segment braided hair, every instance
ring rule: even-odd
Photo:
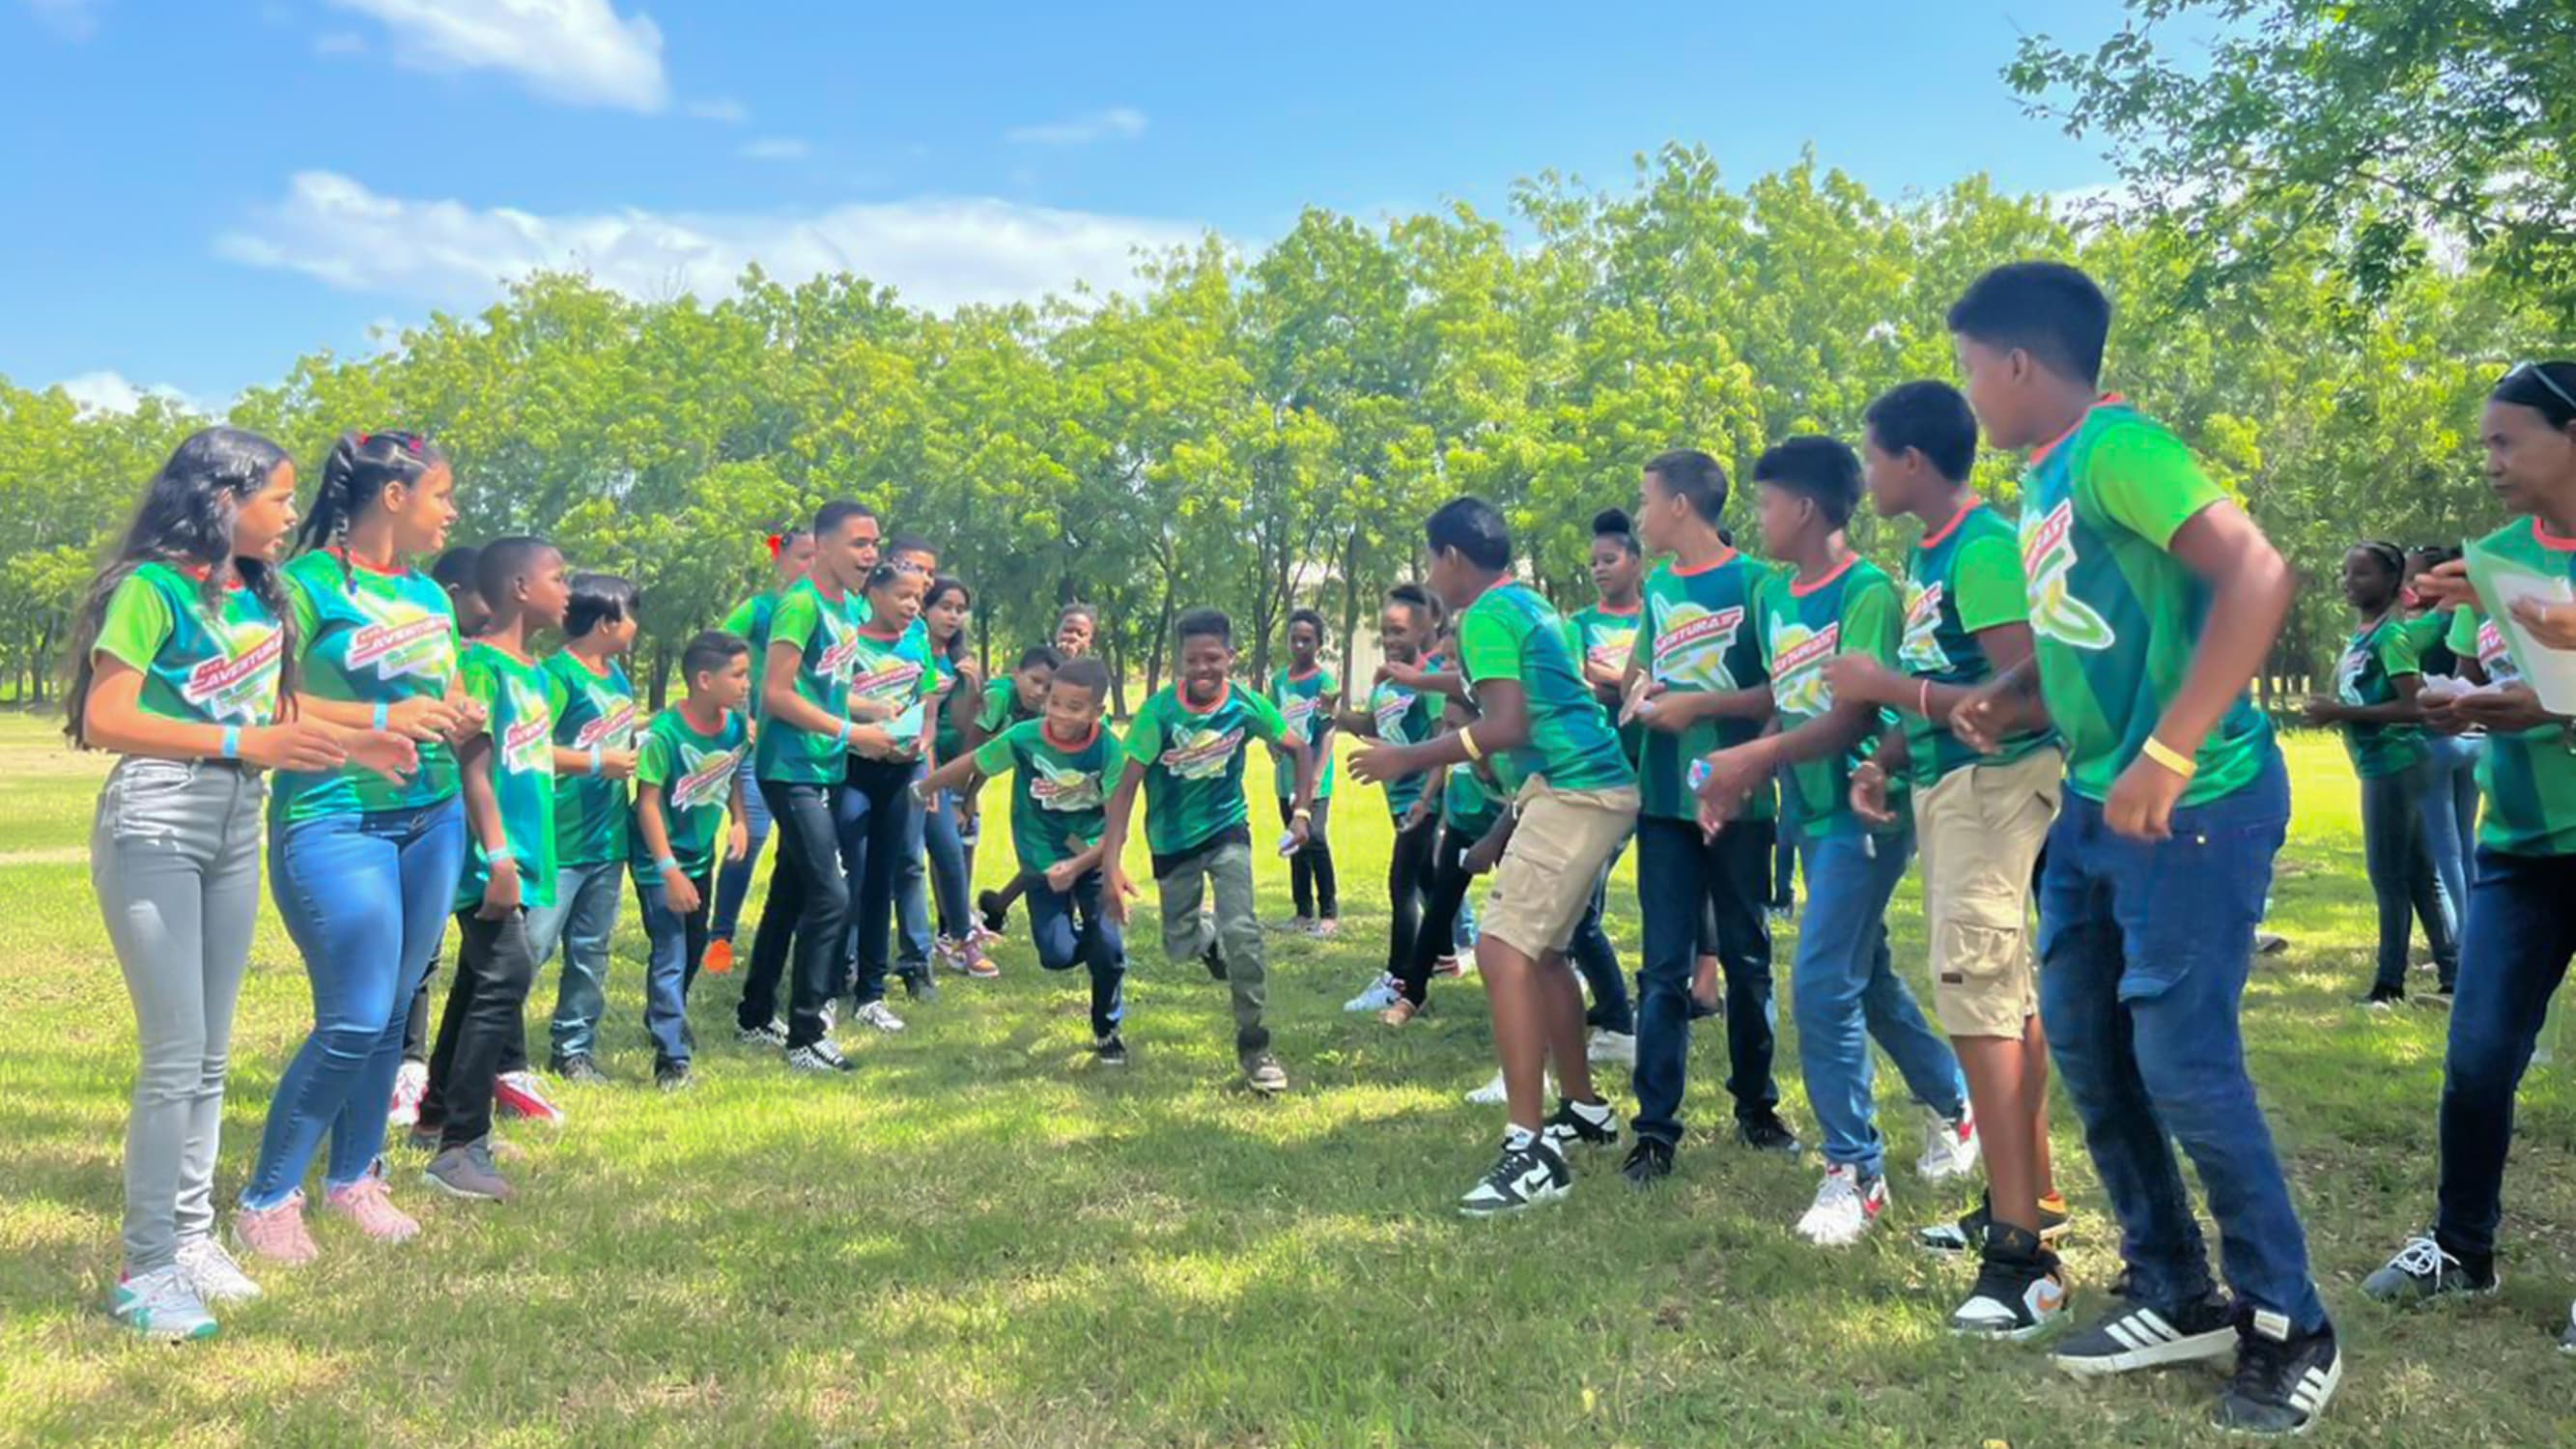
[[[298,532],[298,552],[325,549],[338,552],[345,584],[354,591],[354,577],[345,554],[350,527],[393,484],[412,486],[448,462],[444,454],[421,434],[399,430],[342,433],[324,462],[320,489]]]

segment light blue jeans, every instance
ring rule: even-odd
[[[1857,833],[1817,836],[1801,832],[1798,845],[1808,893],[1792,969],[1793,1002],[1802,1070],[1828,1164],[1856,1166],[1865,1178],[1884,1172],[1884,1141],[1876,1126],[1871,1039],[1889,1053],[1913,1097],[1945,1118],[1956,1119],[1965,1108],[1965,1084],[1950,1046],[1929,1024],[1904,980],[1894,973],[1883,915],[1912,854],[1910,832],[1879,836]]]
[[[564,958],[558,1001],[549,1026],[554,1057],[560,1059],[592,1053],[604,1008],[611,942],[617,922],[621,891],[629,867],[621,860],[559,867],[554,904],[528,912],[527,935],[540,967],[560,948]]]

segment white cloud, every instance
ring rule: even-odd
[[[785,161],[801,159],[808,155],[810,149],[807,141],[792,137],[768,137],[749,142],[740,148],[739,153],[743,158],[758,161]]]
[[[545,269],[578,269],[626,295],[656,300],[689,292],[707,300],[729,295],[745,266],[756,261],[772,277],[790,284],[841,270],[896,287],[914,304],[941,310],[966,303],[1028,300],[1082,283],[1124,286],[1134,275],[1135,252],[1195,243],[1203,229],[1190,223],[1021,206],[990,198],[924,198],[892,203],[847,205],[810,213],[656,213],[641,211],[551,215],[457,201],[390,197],[334,172],[295,175],[286,197],[215,241],[218,254],[246,265],[302,272],[340,290],[463,309],[496,297],[503,281]]]
[[[1110,140],[1131,140],[1142,136],[1147,128],[1147,116],[1134,108],[1120,106],[1039,124],[1016,127],[1005,132],[1005,140],[1015,144],[1046,145],[1084,145]]]
[[[727,97],[715,97],[689,102],[685,107],[685,113],[692,118],[730,125],[745,124],[750,118],[750,111],[741,101]]]
[[[146,396],[161,397],[193,412],[212,417],[218,411],[181,390],[165,384],[139,386],[113,370],[98,370],[63,380],[57,385],[83,409],[95,412],[124,414],[136,411]]]
[[[97,14],[103,0],[25,0],[37,19],[65,38],[76,40],[86,39],[96,32]]]
[[[608,0],[329,0],[334,6],[374,16],[392,32],[390,48],[397,61],[425,70],[499,69],[514,73],[535,93],[567,104],[608,106],[644,112],[661,111],[669,101],[661,32],[647,16],[621,17]]]
[[[346,57],[364,55],[369,51],[369,44],[364,36],[352,31],[333,31],[316,36],[311,47],[318,57]]]

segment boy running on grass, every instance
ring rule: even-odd
[[[1923,1236],[1928,1247],[1982,1252],[1977,1284],[1950,1321],[1955,1333],[2024,1339],[2044,1331],[2064,1310],[2062,1267],[2042,1241],[2064,1227],[2067,1212],[2052,1180],[2046,1129],[2047,1060],[2026,925],[2033,868],[2058,806],[2064,764],[2037,703],[1986,754],[1961,741],[1948,728],[1949,715],[1989,678],[2026,667],[2032,648],[2025,583],[2014,527],[1982,502],[1969,481],[1977,450],[1976,423],[1965,398],[1945,383],[1906,383],[1877,399],[1865,413],[1864,463],[1872,500],[1881,517],[1914,516],[1925,531],[1907,555],[1906,622],[1897,671],[1859,653],[1841,655],[1826,667],[1836,697],[1871,704],[1895,716],[1875,755],[1852,772],[1852,808],[1866,821],[1889,820],[1891,777],[1909,780],[1919,840],[1936,1009],[1966,1075],[1990,1186],[1984,1207]]]
[[[751,850],[740,764],[751,748],[744,708],[751,688],[750,648],[738,636],[710,630],[691,639],[680,659],[687,696],[652,719],[638,749],[630,865],[648,943],[646,1026],[656,1048],[655,1082],[664,1090],[684,1089],[691,1081],[692,1039],[686,1020],[686,994],[708,952],[719,852],[727,862],[747,858]]]
[[[2019,529],[2039,687],[2067,749],[2066,800],[2048,841],[2041,897],[2041,1009],[2058,1068],[2123,1231],[2124,1302],[2053,1355],[2072,1374],[2108,1374],[2235,1353],[2238,1369],[2216,1412],[2220,1426],[2249,1433],[2295,1433],[2313,1424],[2342,1375],[2334,1332],[2309,1270],[2304,1232],[2244,1061],[2239,1013],[2257,926],[2289,815],[2288,776],[2269,722],[2245,694],[2287,615],[2294,584],[2273,545],[2168,431],[2097,389],[2111,305],[2083,272],[2054,262],[2000,267],[1972,285],[1947,317],[1971,404],[1994,446],[2031,452]],[[2171,1143],[2191,1156],[2220,1229],[2233,1302],[2216,1285]],[[2018,681],[1998,681],[1965,707],[1971,736],[2004,734],[1993,721]]]
[[[1885,1141],[1876,1122],[1871,1041],[1883,1047],[1930,1118],[1918,1173],[1935,1181],[1962,1174],[1974,1164],[1975,1137],[1956,1060],[1892,967],[1884,916],[1912,848],[1903,816],[1865,822],[1850,809],[1849,769],[1879,720],[1875,706],[1833,692],[1826,667],[1837,654],[1857,653],[1892,664],[1900,638],[1901,606],[1888,576],[1850,550],[1843,532],[1862,492],[1861,463],[1848,446],[1829,437],[1792,437],[1761,456],[1754,469],[1763,542],[1779,568],[1760,591],[1755,608],[1779,731],[1707,756],[1708,774],[1698,790],[1704,826],[1726,829],[1777,775],[1783,782],[1784,809],[1797,826],[1810,891],[1791,972],[1802,1071],[1819,1127],[1827,1169],[1798,1233],[1821,1246],[1848,1246],[1875,1224],[1886,1207]]]
[[[1510,1212],[1564,1196],[1572,1181],[1563,1146],[1616,1141],[1618,1121],[1593,1089],[1588,1067],[1582,989],[1564,955],[1589,905],[1600,871],[1633,829],[1639,804],[1634,777],[1610,720],[1582,674],[1582,651],[1573,627],[1533,590],[1509,576],[1513,544],[1501,513],[1483,500],[1462,496],[1431,515],[1425,526],[1431,586],[1458,614],[1457,641],[1461,669],[1482,718],[1422,745],[1378,744],[1354,758],[1354,777],[1383,782],[1438,766],[1467,766],[1490,757],[1503,784],[1515,788],[1518,826],[1503,849],[1477,949],[1508,1096],[1509,1128],[1496,1166],[1460,1200],[1461,1212],[1478,1216]],[[1554,1119],[1543,1119],[1545,1075],[1551,1062],[1567,1099]]]
[[[1104,909],[1102,860],[1107,792],[1126,761],[1121,742],[1102,722],[1110,679],[1099,660],[1084,656],[1053,671],[1042,719],[1019,722],[960,759],[945,762],[916,788],[926,797],[1008,772],[1013,776],[1012,839],[1029,897],[1032,934],[1042,968],[1054,973],[1082,964],[1091,976],[1090,1019],[1094,1051],[1102,1065],[1125,1065],[1129,1058],[1121,1031],[1126,963],[1122,933]]]
[[[1102,852],[1109,872],[1106,904],[1110,922],[1124,926],[1131,887],[1119,862],[1139,786],[1147,796],[1147,835],[1159,894],[1165,956],[1173,961],[1199,960],[1231,989],[1237,1052],[1247,1085],[1264,1094],[1283,1092],[1288,1084],[1265,1023],[1267,968],[1252,881],[1250,816],[1242,785],[1248,746],[1256,737],[1296,760],[1297,778],[1284,850],[1303,847],[1311,811],[1314,759],[1268,699],[1231,681],[1236,656],[1229,617],[1215,609],[1192,609],[1177,622],[1177,679],[1146,702],[1129,725],[1126,766],[1110,802]],[[1211,886],[1215,898],[1213,919],[1203,907]]]
[[[1053,674],[1068,658],[1052,645],[1040,645],[1024,650],[1014,674],[985,683],[982,704],[967,737],[970,750],[994,738],[1020,722],[1041,717]],[[996,936],[1007,926],[1009,910],[1031,883],[1029,876],[1016,874],[1002,889],[982,891],[975,902],[983,930]],[[978,812],[976,790],[970,787],[965,797],[969,817]]]

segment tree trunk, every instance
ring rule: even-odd
[[[1365,698],[1365,691],[1358,691],[1354,682],[1356,636],[1359,625],[1359,557],[1361,530],[1355,526],[1348,536],[1343,563],[1344,603],[1341,622],[1343,695],[1346,704],[1357,694]]]
[[[1111,680],[1112,718],[1123,720],[1129,717],[1125,690],[1124,645],[1122,640],[1113,635],[1107,642],[1106,654]]]

